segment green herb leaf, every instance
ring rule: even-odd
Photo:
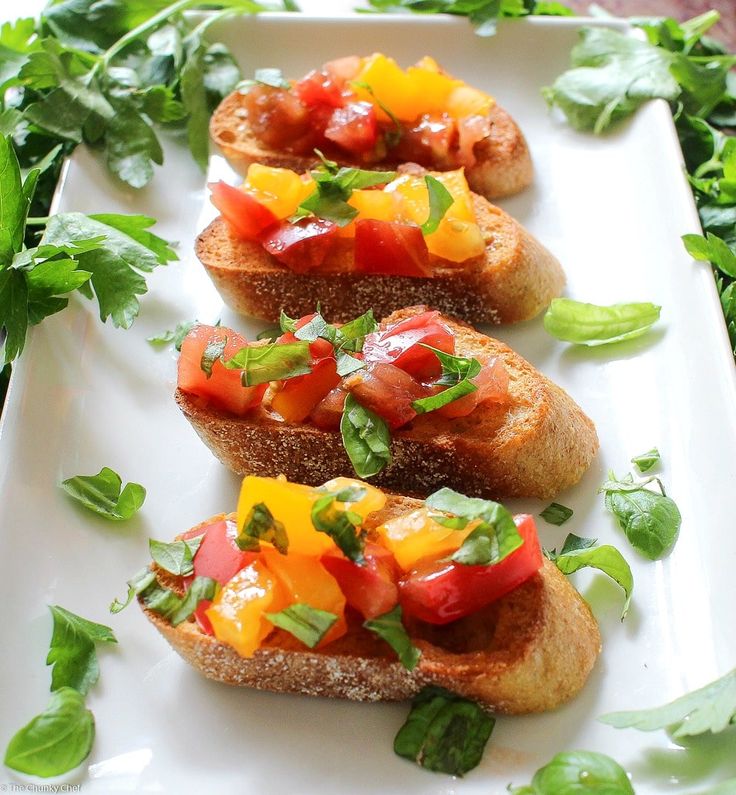
[[[632,458],[631,461],[642,473],[646,472],[653,468],[660,460],[660,453],[656,447],[650,449],[648,452],[641,454]]]
[[[423,343],[418,343],[422,346],[435,353],[440,362],[442,370],[441,377],[435,382],[438,384],[451,386],[456,384],[465,379],[472,379],[480,373],[481,369],[481,364],[477,359],[453,355]]]
[[[727,276],[736,279],[736,255],[726,243],[725,241],[708,231],[705,237],[694,234],[683,235],[682,239],[689,254],[696,260],[709,262]]]
[[[296,376],[308,374],[311,370],[311,356],[308,342],[304,341],[293,343],[273,343],[260,346],[249,346],[240,350],[230,359],[223,362],[226,368],[242,370],[242,382],[244,386],[253,386],[271,381],[288,379]]]
[[[707,733],[716,734],[736,723],[736,668],[722,677],[661,707],[648,709],[610,713],[602,716],[599,720],[616,728],[634,728],[644,731],[652,731],[666,728],[673,740]]]
[[[337,616],[333,613],[312,607],[303,603],[296,603],[277,613],[265,613],[265,617],[275,626],[287,631],[311,649],[316,647],[324,637],[337,620]]]
[[[163,149],[152,127],[143,117],[131,100],[111,99],[114,114],[108,121],[105,138],[107,165],[111,173],[134,188],[142,188],[153,178],[153,164],[163,165]]]
[[[149,581],[142,577],[138,580],[134,594],[140,597],[145,607],[157,613],[167,620],[175,627],[189,618],[194,612],[201,601],[214,599],[219,586],[217,581],[208,577],[196,576],[183,597],[173,591],[160,586],[155,577]],[[123,608],[119,607],[115,612],[119,612]]]
[[[189,576],[194,572],[193,560],[204,537],[203,535],[168,543],[149,539],[149,549],[152,559],[159,567],[176,576]]]
[[[343,444],[358,477],[369,478],[377,474],[391,463],[391,442],[390,431],[385,421],[375,413],[364,407],[349,393],[346,399],[340,425]]]
[[[604,483],[600,490],[605,496],[605,506],[616,518],[620,527],[624,532],[634,548],[651,560],[660,559],[669,553],[677,540],[681,523],[681,515],[674,501],[665,495],[661,482],[657,480],[661,493],[654,492],[646,487],[654,478],[636,484],[630,474],[619,481],[613,473],[609,473],[609,480]]]
[[[127,581],[128,591],[124,603],[115,598],[109,608],[110,613],[115,614],[120,612],[124,609],[132,602],[133,598],[144,591],[155,582],[156,576],[154,571],[150,567],[146,566],[135,574],[131,579]]]
[[[426,687],[414,698],[409,716],[394,740],[394,750],[398,755],[411,760],[424,768],[453,775],[462,776],[479,764],[486,744],[494,728],[495,719],[480,708],[477,704],[437,687]]]
[[[28,212],[29,202],[20,190],[21,182],[20,168],[10,136],[0,136],[0,267],[4,267],[10,264],[15,253],[20,251],[23,241],[26,217]]]
[[[477,390],[477,386],[466,379],[464,379],[456,384],[434,395],[418,399],[412,402],[411,407],[419,414],[430,412],[436,410]]]
[[[10,768],[19,772],[46,778],[63,774],[79,766],[89,754],[93,743],[95,728],[93,715],[85,706],[83,696],[73,688],[63,687],[53,693],[46,710],[34,718],[11,738],[5,753],[4,764]]]
[[[591,346],[603,345],[635,338],[641,336],[659,319],[661,307],[648,303],[617,304],[609,306],[600,306],[564,298],[552,299],[551,304],[544,317],[544,326],[547,332],[559,340]]]
[[[420,651],[412,642],[402,622],[402,607],[398,605],[390,611],[364,622],[363,626],[385,640],[397,654],[402,665],[409,671],[414,670],[418,663],[421,655]]]
[[[545,521],[552,525],[559,526],[565,523],[573,514],[573,510],[561,504],[553,502],[539,514]]]
[[[314,503],[311,510],[311,520],[315,529],[326,534],[332,538],[343,553],[351,560],[359,564],[364,562],[363,554],[365,539],[365,532],[359,529],[362,523],[362,517],[358,514],[349,510],[345,505],[359,500],[364,495],[357,491],[349,490],[343,490],[335,492],[329,492],[317,499]],[[343,508],[338,507],[336,503],[343,503]]]
[[[313,342],[320,338],[326,339],[331,342],[335,342],[337,331],[336,327],[328,323],[318,311],[313,318],[300,328],[294,332],[297,339],[310,342]]]
[[[146,492],[144,487],[136,483],[128,483],[123,489],[120,476],[110,468],[103,467],[97,475],[84,476],[78,475],[63,481],[61,487],[73,498],[90,510],[108,519],[119,521],[128,520],[139,510],[145,500]]]
[[[608,756],[599,753],[586,751],[572,751],[558,754],[546,765],[538,770],[534,775],[530,786],[509,787],[509,792],[513,795],[580,795],[587,792],[609,795],[634,795],[634,790],[624,769]]]
[[[84,696],[99,677],[99,668],[94,643],[117,643],[116,638],[109,627],[85,619],[58,606],[50,606],[53,622],[53,631],[46,665],[53,665],[51,688],[52,692],[64,687],[72,687]]]
[[[203,351],[200,361],[200,368],[206,375],[208,380],[211,376],[215,362],[221,361],[229,339],[225,337],[221,339],[212,339],[208,342]]]
[[[425,175],[424,179],[428,190],[429,204],[429,214],[427,219],[421,226],[423,235],[429,235],[435,232],[438,228],[440,223],[447,211],[453,204],[454,200],[451,194],[444,185],[431,175]]]
[[[290,89],[291,87],[290,83],[284,79],[283,75],[280,69],[276,68],[261,68],[256,70],[254,78],[257,83],[277,88]]]
[[[279,323],[282,334],[289,332],[294,333],[296,330],[296,319],[290,318],[282,309],[280,313],[280,318]]]
[[[260,540],[270,543],[282,554],[288,554],[288,537],[283,523],[275,519],[266,504],[261,502],[253,506],[249,512],[235,540],[240,550],[260,551]]]
[[[197,321],[186,321],[176,325],[175,329],[165,331],[160,334],[146,338],[151,345],[158,346],[165,346],[173,344],[176,350],[180,351],[184,340],[193,327],[197,325]]]
[[[367,311],[367,312],[339,327],[337,337],[342,348],[354,352],[358,352],[362,350],[364,338],[378,329],[379,325],[374,316],[372,308]]]

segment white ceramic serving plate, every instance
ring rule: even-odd
[[[612,729],[595,721],[605,711],[661,704],[726,672],[736,664],[736,549],[732,504],[736,442],[736,392],[733,367],[709,268],[690,261],[678,237],[699,229],[667,106],[654,102],[612,135],[601,138],[575,133],[547,111],[539,90],[566,67],[580,21],[548,19],[503,24],[495,38],[478,38],[463,19],[359,17],[333,20],[280,15],[239,20],[217,31],[236,52],[247,75],[257,66],[280,66],[286,75],[298,75],[332,57],[381,49],[407,64],[430,52],[452,72],[494,93],[526,131],[536,166],[535,186],[502,204],[560,257],[569,277],[568,295],[598,303],[650,300],[663,305],[662,322],[646,338],[599,351],[573,348],[547,337],[540,320],[494,331],[570,392],[598,424],[602,452],[580,484],[557,498],[575,509],[574,518],[562,529],[539,523],[544,545],[553,547],[570,531],[619,545],[633,565],[637,585],[631,614],[620,623],[621,592],[603,577],[583,573],[575,579],[600,621],[605,651],[582,695],[551,715],[499,719],[482,764],[462,781],[423,771],[393,755],[392,741],[407,712],[407,705],[366,705],[231,689],[205,680],[183,664],[133,606],[117,617],[106,612],[111,599],[125,593],[125,580],[148,560],[147,537],[167,539],[216,512],[233,509],[239,482],[215,461],[174,405],[175,353],[151,348],[145,338],[193,317],[254,330],[256,325],[226,312],[191,250],[199,217],[206,204],[205,179],[178,143],[167,145],[166,162],[149,188],[138,193],[113,184],[96,158],[80,147],[66,175],[58,210],[140,212],[159,218],[156,232],[179,243],[181,261],[154,273],[136,325],[126,332],[98,323],[93,304],[74,298],[72,307],[34,330],[11,384],[0,437],[0,600],[4,614],[0,663],[0,746],[47,703],[50,674],[44,663],[52,628],[46,604],[57,604],[115,628],[120,647],[100,649],[101,679],[87,699],[98,724],[94,749],[81,775],[83,792],[252,793],[276,795],[502,793],[509,782],[522,784],[559,750],[581,748],[608,752],[631,771],[638,793],[689,792],[736,773],[736,763],[724,740],[680,750],[661,732],[650,735]],[[681,539],[667,561],[648,563],[631,550],[596,493],[609,468],[623,475],[631,457],[655,445],[662,453],[661,475],[683,512]],[[77,507],[55,486],[63,477],[98,471],[104,464],[149,489],[141,514],[127,524],[111,524]],[[517,500],[512,507],[539,513],[543,503]]]

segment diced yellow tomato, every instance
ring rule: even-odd
[[[216,638],[232,647],[243,657],[250,657],[274,628],[262,615],[266,612],[278,612],[289,604],[276,578],[261,561],[256,560],[237,573],[221,590],[206,611],[206,615],[212,626]]]
[[[426,70],[432,72],[440,73],[443,70],[441,68],[435,59],[431,56],[425,55],[415,64],[414,68]]]
[[[358,189],[353,191],[348,200],[349,204],[358,210],[357,216],[347,225],[338,229],[337,235],[341,237],[355,237],[355,221],[366,219],[390,221],[395,220],[396,216],[395,204],[393,196],[380,189],[369,190],[365,189]]]
[[[415,118],[425,113],[441,113],[446,109],[449,98],[454,89],[463,86],[462,81],[456,80],[438,70],[430,70],[418,66],[407,69],[407,75],[417,100]]]
[[[264,546],[261,554],[266,565],[276,578],[280,586],[286,594],[287,606],[297,603],[307,604],[311,607],[335,614],[337,619],[320,643],[318,648],[345,634],[347,627],[344,615],[346,600],[335,579],[315,557],[296,554],[283,555],[274,549]]]
[[[402,515],[378,527],[377,532],[383,543],[394,555],[400,567],[406,571],[411,569],[416,562],[424,558],[438,558],[457,550],[471,530],[472,525],[460,531],[447,528],[435,521],[427,508],[423,507],[410,513]]]
[[[366,492],[361,499],[353,503],[345,503],[346,508],[358,514],[364,519],[370,514],[382,509],[386,503],[386,495],[380,490],[363,481],[345,477],[338,477],[324,484],[323,489],[332,492],[346,489],[354,486],[362,489]]]
[[[283,219],[293,215],[297,208],[314,190],[314,182],[309,175],[301,175],[289,169],[270,167],[255,163],[249,166],[243,190],[253,196],[256,200],[274,213],[278,219]]]
[[[376,106],[378,121],[388,122],[390,118],[378,104],[382,103],[401,121],[412,121],[422,113],[420,98],[416,95],[410,78],[398,65],[395,60],[380,53],[375,53],[365,59],[361,69],[355,79],[353,89],[360,100],[371,102]],[[358,86],[359,82],[370,86],[371,91]]]
[[[462,83],[453,87],[447,99],[445,107],[446,112],[453,117],[458,119],[472,115],[487,116],[495,102],[492,96],[472,87]]]

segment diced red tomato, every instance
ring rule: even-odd
[[[429,264],[429,254],[425,240],[420,227],[414,225],[382,220],[360,219],[355,222],[354,262],[356,271],[376,274],[415,277],[430,277],[432,273]]]
[[[327,340],[322,338],[318,338],[310,343],[310,352],[312,359],[312,365],[327,357],[334,357],[334,346]],[[316,317],[316,312],[302,317],[295,321],[295,329],[298,330],[302,328]],[[280,343],[292,343],[300,341],[293,332],[286,332],[276,339]]]
[[[330,553],[321,557],[322,564],[336,580],[349,605],[358,611],[367,619],[371,619],[390,611],[398,602],[398,591],[397,584],[399,569],[391,552],[383,547],[369,542],[365,545],[364,556],[366,562],[362,565],[358,565],[338,552]]]
[[[261,238],[261,242],[265,250],[296,273],[306,273],[317,267],[323,262],[331,247],[337,230],[337,225],[331,221],[307,216],[293,223],[285,220],[265,231]]]
[[[356,77],[361,68],[362,60],[360,56],[352,55],[354,56],[347,56],[332,60],[324,64],[322,71],[330,75],[333,80],[344,86],[347,81],[352,80]]]
[[[293,85],[293,91],[302,103],[310,108],[321,105],[337,108],[343,107],[344,102],[342,91],[342,86],[328,73],[324,70],[313,70]]]
[[[514,518],[524,542],[521,547],[496,564],[487,566],[467,565],[446,560],[432,561],[419,565],[403,577],[399,583],[400,601],[404,614],[434,624],[445,624],[477,611],[508,593],[526,581],[541,568],[543,560],[534,520],[531,515],[519,515]]]
[[[378,127],[375,109],[371,103],[359,101],[357,102],[349,102],[343,107],[336,107],[331,116],[324,133],[326,138],[349,152],[359,153],[371,151],[375,146],[378,138]]]
[[[240,371],[226,369],[220,360],[215,360],[210,378],[201,368],[201,359],[208,344],[227,340],[224,350],[224,358],[229,358],[249,344],[242,336],[227,328],[198,325],[192,329],[183,342],[178,364],[178,386],[182,391],[202,397],[215,406],[238,415],[243,415],[260,404],[268,384],[246,387],[242,385]]]
[[[301,422],[305,420],[322,400],[337,386],[341,379],[336,370],[336,362],[334,358],[323,358],[313,366],[311,373],[292,378],[283,382],[281,387],[274,396],[271,402],[271,408],[279,414],[288,422]]]
[[[221,181],[216,183],[210,183],[211,201],[221,213],[234,235],[242,240],[257,241],[264,230],[278,223],[276,215],[269,209],[258,201],[251,195]]]
[[[404,129],[403,133],[392,155],[399,160],[417,163],[423,165],[451,165],[451,151],[456,143],[458,131],[456,120],[446,114],[423,114],[414,125]]]
[[[310,111],[292,91],[256,83],[245,96],[244,102],[248,118],[248,125],[258,139],[269,148],[280,150],[301,151],[310,145],[312,137]]]
[[[392,364],[384,363],[372,363],[345,379],[344,388],[352,393],[361,405],[373,411],[384,419],[392,429],[400,427],[414,419],[416,412],[411,405],[413,401],[429,395],[429,390],[407,373]]]
[[[469,415],[479,405],[487,401],[502,403],[508,399],[508,391],[509,375],[500,359],[496,357],[477,357],[483,366],[479,374],[470,380],[478,387],[476,391],[466,395],[438,409],[436,413],[448,418],[455,418]]]
[[[430,380],[439,376],[441,372],[441,365],[436,355],[419,344],[428,345],[453,355],[455,349],[453,332],[440,320],[440,313],[436,311],[426,311],[366,336],[363,351],[366,362],[384,362],[391,363],[420,380]]]
[[[310,422],[317,427],[324,430],[336,430],[339,428],[347,394],[341,387],[337,387],[327,394],[327,396],[315,407],[310,416]]]

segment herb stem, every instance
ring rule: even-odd
[[[26,220],[26,226],[42,226],[47,224],[50,220],[50,216],[43,217],[28,217]]]

